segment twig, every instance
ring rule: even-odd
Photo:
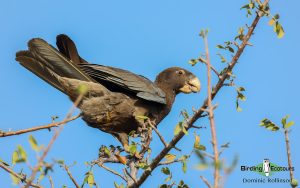
[[[207,87],[208,103],[207,101],[208,108],[208,112],[209,116],[210,124],[212,139],[213,150],[214,162],[214,187],[217,188],[219,187],[219,164],[218,166],[219,160],[219,155],[217,142],[216,129],[214,117],[214,112],[212,104],[211,85],[211,64],[210,60],[208,43],[207,39],[207,35],[203,36],[203,37],[205,45],[206,62],[207,66]]]
[[[132,179],[134,183],[136,183],[136,179],[131,176],[131,174],[126,170],[128,169],[124,169],[127,176],[128,176]]]
[[[214,67],[210,65],[210,66],[213,71],[218,77],[219,78],[220,78],[220,74],[219,73]],[[208,67],[208,63],[207,60],[202,62],[205,63]]]
[[[208,188],[212,188],[212,187],[206,178],[202,176],[200,176],[200,177],[207,186]]]
[[[72,175],[67,165],[64,164],[64,166],[63,164],[64,168],[66,171],[69,177],[75,186],[76,188],[80,188],[80,187]]]
[[[63,124],[67,123],[76,119],[80,117],[82,115],[80,114],[77,115],[73,117],[68,118],[60,122],[57,122],[45,125],[38,126],[26,129],[16,131],[4,132],[0,132],[0,137],[4,137],[18,135],[39,130],[48,129],[52,127],[57,127]]]
[[[108,171],[120,177],[125,181],[127,182],[127,180],[124,176],[117,172],[104,165],[105,164],[98,162],[100,163],[97,163],[99,166]]]
[[[51,176],[48,176],[51,188],[55,188],[54,187],[53,181]]]
[[[247,43],[249,40],[261,17],[257,14],[256,16],[248,30],[248,32],[245,36],[235,55],[233,57],[226,71],[221,77],[218,82],[215,86],[211,94],[211,99],[213,100],[216,95],[223,86],[224,83],[229,76],[229,72],[233,69],[245,48]],[[137,181],[138,182],[134,185],[130,186],[131,188],[140,186],[148,177],[151,173],[157,166],[159,163],[172,148],[183,138],[185,134],[184,134],[182,130],[178,135],[174,136],[170,143],[169,143],[167,147],[163,148],[159,154],[154,158],[148,169],[143,172],[143,173]],[[203,114],[204,112],[201,108],[204,109],[207,107],[208,99],[206,99],[203,103],[200,109],[196,111],[195,111],[194,115],[190,118],[187,124],[188,125],[187,130],[191,128],[190,126],[194,124]]]
[[[288,160],[288,163],[290,175],[290,182],[291,180],[291,183],[294,178],[294,176],[292,166],[291,154],[289,140],[289,135],[288,131],[289,131],[288,129],[284,129],[285,138],[286,148]]]
[[[159,132],[157,128],[153,125],[149,119],[148,118],[148,123],[151,127],[156,133],[159,137],[161,141],[164,145],[166,147],[167,147],[167,143],[165,141],[163,137]]]
[[[61,124],[58,130],[56,130],[53,136],[48,145],[44,151],[42,155],[39,159],[37,164],[34,168],[31,175],[29,180],[25,186],[25,188],[28,188],[34,179],[39,169],[43,164],[43,162],[51,148],[54,143],[62,130],[64,126],[63,125],[67,122],[65,122]],[[81,101],[84,95],[82,92],[77,98],[74,103],[72,107],[70,109],[64,121],[70,118],[71,117],[73,112],[77,106]]]
[[[180,162],[184,161],[184,159],[174,159],[176,160],[168,161],[160,162],[158,165],[158,166],[163,165],[168,165],[173,163]]]
[[[29,181],[30,180],[26,179],[26,176],[25,175],[21,175],[15,172],[10,168],[6,166],[2,163],[0,161],[0,167],[12,175],[17,178],[22,182],[28,183]],[[42,186],[40,186],[31,182],[30,183],[29,185],[36,188],[42,188]]]

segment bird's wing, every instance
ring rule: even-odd
[[[134,74],[128,71],[112,67],[92,64],[81,63],[83,64],[78,64],[81,70],[82,70],[88,75],[111,90],[115,90],[120,91],[125,90],[125,92],[130,92],[136,94],[137,97],[150,101],[157,102],[157,103],[166,104],[165,93],[152,82],[148,79],[142,76]]]

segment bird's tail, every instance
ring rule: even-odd
[[[16,60],[23,66],[54,87],[67,94],[60,80],[60,78],[64,77],[84,81],[94,82],[94,80],[87,75],[82,71],[80,69],[73,61],[61,53],[56,49],[43,40],[38,38],[33,38],[28,43],[28,50],[24,51],[20,51],[16,53]]]

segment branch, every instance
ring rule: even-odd
[[[120,177],[125,181],[127,182],[127,180],[124,176],[117,172],[105,166],[103,163],[100,162],[96,164],[99,164],[97,165],[108,171]]]
[[[49,181],[51,188],[55,188],[54,187],[53,181],[51,176],[49,176]]]
[[[206,178],[202,176],[200,176],[200,177],[207,186],[208,188],[212,188],[212,187]]]
[[[285,138],[286,148],[288,160],[288,163],[290,175],[290,181],[292,182],[294,178],[294,176],[292,168],[291,152],[290,149],[289,138],[288,129],[286,129],[284,130]]]
[[[68,118],[60,122],[57,122],[45,125],[38,126],[26,129],[16,131],[4,132],[0,132],[0,137],[4,137],[18,135],[39,130],[48,129],[53,127],[57,127],[61,125],[65,124],[78,118],[82,115],[80,114],[77,115],[69,118]]]
[[[64,168],[66,171],[69,177],[75,186],[76,188],[80,188],[80,187],[72,175],[67,165],[64,164],[64,166],[63,164]]]
[[[248,32],[244,38],[236,53],[232,59],[226,71],[220,77],[218,82],[215,86],[211,94],[211,99],[213,100],[216,95],[223,86],[223,85],[226,80],[230,75],[229,74],[236,64],[238,60],[243,52],[249,40],[261,17],[257,14],[254,20],[248,30]],[[143,172],[143,173],[137,181],[138,182],[134,185],[130,186],[131,188],[138,187],[146,180],[153,170],[157,167],[159,163],[172,148],[183,138],[185,134],[181,131],[178,135],[174,136],[172,140],[170,142],[167,147],[163,148],[159,154],[154,158],[148,169]],[[203,115],[204,111],[202,110],[201,109],[206,109],[206,108],[208,104],[208,99],[207,99],[203,102],[202,106],[199,110],[195,111],[195,114],[189,119],[187,123],[188,127],[186,129],[190,129],[193,124]],[[266,0],[267,3],[268,0]]]
[[[214,162],[214,187],[217,188],[219,187],[219,164],[218,166],[219,160],[219,155],[217,141],[216,130],[214,116],[214,110],[212,105],[211,86],[211,64],[210,60],[208,43],[207,39],[207,35],[204,35],[203,37],[205,45],[206,62],[207,66],[207,91],[208,99],[207,97],[208,112],[209,116],[210,124],[212,139]]]
[[[159,132],[157,128],[153,125],[149,119],[148,118],[148,123],[150,126],[156,133],[159,137],[164,146],[167,147],[167,143],[165,141],[163,137]]]
[[[44,151],[42,155],[39,159],[37,164],[34,168],[31,175],[29,180],[25,186],[25,188],[28,188],[31,184],[32,182],[35,178],[35,176],[40,168],[43,164],[43,162],[51,148],[54,143],[62,130],[67,119],[69,119],[72,115],[73,112],[78,105],[81,101],[84,95],[84,93],[81,93],[77,98],[74,103],[72,107],[70,109],[68,113],[65,118],[64,123],[61,124],[59,128],[54,134],[48,145]]]
[[[173,163],[180,162],[184,161],[184,159],[174,159],[176,160],[168,161],[161,162],[157,165],[159,166],[164,165],[168,165]]]
[[[25,178],[27,177],[25,175],[21,175],[15,172],[10,168],[6,166],[2,163],[0,161],[0,167],[6,171],[10,174],[17,178],[22,182],[25,182],[27,185],[29,182],[29,180]],[[31,182],[30,183],[29,185],[36,188],[42,188],[42,186],[40,186]]]

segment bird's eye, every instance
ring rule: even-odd
[[[179,70],[177,73],[180,75],[184,74],[184,71],[183,70]]]

